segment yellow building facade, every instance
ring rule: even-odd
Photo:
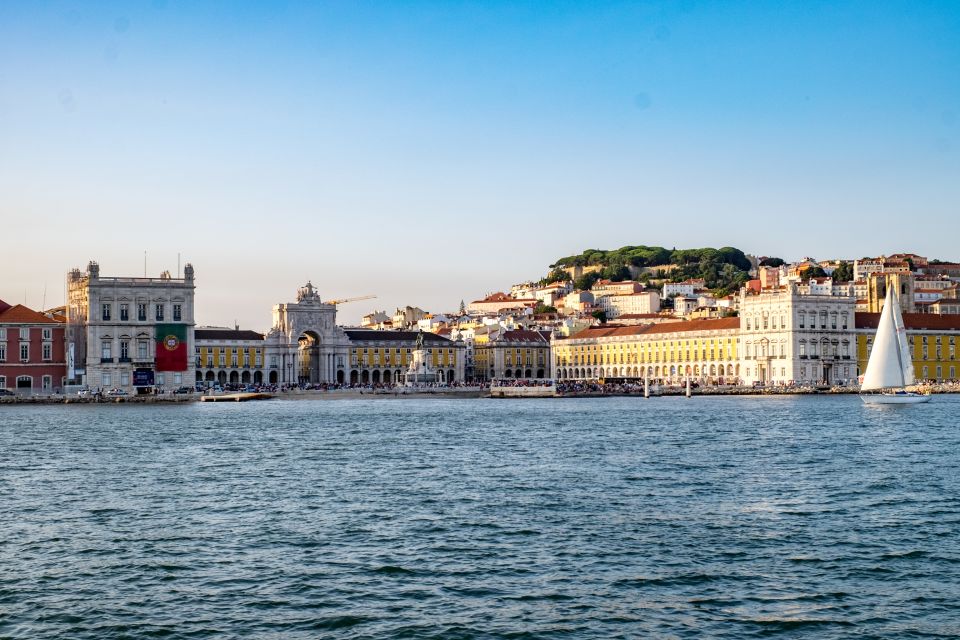
[[[553,338],[553,364],[558,380],[607,380],[611,379],[677,381],[690,377],[709,384],[733,383],[740,377],[739,352],[739,318],[707,319],[636,326],[590,328],[566,338]]]
[[[387,384],[402,383],[416,346],[417,332],[411,331],[348,330],[344,331],[350,340],[349,359],[349,384]],[[464,345],[433,333],[423,333],[424,345],[429,362],[444,383],[458,382],[464,379]]]
[[[477,331],[474,336],[474,379],[488,381],[496,379],[546,379],[552,377],[551,366],[551,345],[549,332],[525,329],[505,330],[499,327],[493,327],[486,331]]]
[[[926,380],[943,381],[956,380],[960,369],[960,315],[916,314],[904,314],[904,323],[911,348],[915,376],[918,381]],[[865,372],[880,316],[880,313],[857,313],[856,318],[856,338],[858,367],[860,376]]]
[[[260,384],[266,382],[264,346],[264,336],[256,331],[210,327],[195,328],[195,356],[196,382],[206,386],[234,384]]]

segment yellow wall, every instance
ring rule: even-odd
[[[353,362],[359,362],[360,367],[369,367],[392,368],[397,367],[404,368],[409,365],[411,356],[408,352],[412,347],[399,347],[399,354],[397,347],[387,347],[378,346],[374,347],[356,347],[351,350],[351,366],[355,366]],[[447,367],[456,366],[457,358],[455,347],[437,347],[431,346],[426,348],[432,351],[431,364],[436,367]],[[386,360],[389,354],[389,362]]]
[[[917,380],[932,379],[956,379],[960,371],[960,332],[908,331],[907,335],[911,342],[911,348],[914,367],[914,374]],[[868,339],[872,341],[873,333],[865,334],[858,334],[856,340],[859,371],[861,375],[865,372],[869,354],[867,347]],[[925,336],[927,340],[927,345],[926,357],[924,357],[923,340]],[[937,357],[937,339],[940,339],[940,358]],[[941,375],[937,376],[937,366],[941,366]],[[955,373],[949,373],[952,366]],[[924,376],[924,367],[928,370]]]
[[[220,354],[224,353],[224,368],[233,368],[232,361],[232,353],[233,349],[237,349],[237,363],[236,368],[244,368],[244,354],[249,354],[249,363],[248,368],[258,368],[257,365],[256,355],[259,350],[261,357],[259,368],[263,368],[265,365],[262,347],[250,347],[215,345],[217,346],[200,346],[200,368],[220,368]]]
[[[555,368],[592,367],[613,365],[686,366],[696,367],[724,362],[736,365],[738,355],[736,331],[720,335],[699,335],[695,333],[657,334],[641,334],[625,339],[621,336],[593,338],[578,344],[576,338],[558,341],[554,346]]]

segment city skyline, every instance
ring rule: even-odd
[[[479,5],[418,3],[403,5],[192,5],[156,1],[138,8],[118,4],[4,4],[0,12],[0,216],[10,231],[4,251],[14,265],[0,286],[0,298],[34,307],[62,302],[66,271],[95,259],[111,275],[139,275],[146,250],[149,276],[191,261],[197,269],[197,318],[200,323],[267,329],[273,304],[290,301],[309,278],[326,299],[375,294],[379,298],[343,307],[341,318],[350,324],[369,311],[411,304],[439,312],[524,279],[543,276],[552,260],[584,250],[639,244],[685,247],[724,246],[791,259],[854,257],[910,251],[952,261],[959,183],[960,7],[950,3],[724,5],[717,3]]]

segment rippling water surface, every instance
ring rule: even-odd
[[[941,396],[920,407],[867,408],[856,397],[530,400],[378,400],[139,406],[0,407],[0,638],[252,638],[396,638],[875,637],[960,637],[960,398]]]

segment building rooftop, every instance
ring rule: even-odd
[[[575,339],[638,335],[643,334],[657,334],[702,331],[726,330],[740,328],[740,317],[727,317],[729,318],[703,319],[632,326],[604,326],[588,328],[564,339]]]
[[[960,331],[960,314],[949,314],[903,313],[905,329],[912,330],[955,330]],[[856,312],[855,317],[855,328],[860,329],[877,329],[881,313]]]
[[[18,304],[19,305],[9,306],[0,313],[0,324],[28,324],[32,325],[39,324],[61,324],[66,321],[60,316],[49,317],[43,314]]]
[[[389,341],[391,342],[416,341],[418,331],[401,331],[385,330],[363,329],[345,329],[344,331],[352,342],[378,342]],[[451,343],[449,339],[434,333],[424,332],[423,337],[424,343],[432,343],[436,344],[441,343]]]
[[[213,327],[205,327],[194,329],[195,340],[211,340],[234,341],[256,341],[264,339],[264,335],[252,330],[244,330]]]

